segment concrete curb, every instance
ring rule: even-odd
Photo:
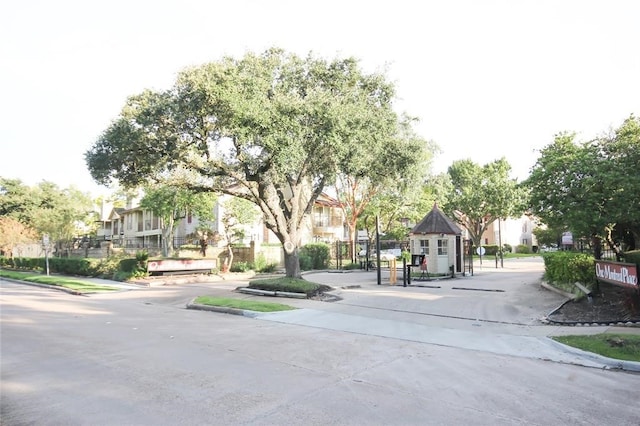
[[[278,297],[283,297],[303,299],[308,299],[307,295],[304,293],[298,293],[278,291],[274,291],[255,289],[244,287],[240,287],[236,289],[238,292],[247,294],[267,296]]]
[[[76,290],[70,289],[60,286],[46,284],[14,279],[4,277],[0,277],[0,281],[2,280],[19,284],[23,284],[31,286],[55,290],[65,292],[69,294],[81,296],[86,296],[86,293],[81,292]]]
[[[221,307],[217,306],[205,305],[194,303],[196,298],[193,298],[191,302],[187,303],[186,308],[190,309],[221,313],[243,316],[253,318],[257,316],[258,312],[251,311],[228,307]]]

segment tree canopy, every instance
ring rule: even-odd
[[[355,262],[356,253],[355,246],[359,219],[363,214],[384,215],[387,231],[400,224],[399,219],[407,216],[409,208],[420,195],[422,185],[429,173],[433,153],[438,149],[435,143],[426,140],[417,135],[412,126],[414,119],[405,116],[400,123],[396,136],[384,144],[358,146],[359,152],[354,161],[342,166],[335,185],[339,200],[349,228],[352,245],[352,257]]]
[[[0,178],[0,216],[5,216],[13,218],[34,231],[37,235],[48,234],[51,240],[56,242],[59,248],[68,243],[74,238],[88,232],[95,219],[92,201],[89,194],[72,187],[62,189],[54,183],[43,181],[32,187],[23,184],[20,180]]]
[[[108,184],[114,179],[124,185],[136,186],[151,180],[159,180],[173,170],[181,169],[192,173],[192,179],[182,185],[196,191],[218,192],[246,199],[259,206],[267,228],[274,232],[285,247],[285,265],[288,276],[300,276],[298,252],[303,224],[315,201],[326,185],[334,184],[337,176],[347,165],[360,163],[364,148],[381,153],[381,146],[394,145],[399,127],[398,115],[393,111],[394,88],[381,73],[364,73],[355,58],[327,60],[309,54],[305,59],[275,48],[260,54],[249,53],[239,59],[227,58],[181,71],[172,89],[161,92],[146,91],[128,99],[120,115],[102,134],[85,156],[90,173],[97,182]],[[377,172],[374,167],[360,167],[361,173],[368,176]]]
[[[173,252],[173,240],[174,232],[179,220],[186,217],[189,213],[202,221],[211,220],[213,217],[213,211],[215,204],[217,198],[215,194],[194,192],[176,185],[160,184],[146,187],[144,195],[140,202],[141,207],[151,212],[162,220],[161,228],[162,232],[162,250],[164,256],[171,256]]]
[[[447,203],[442,210],[456,220],[467,230],[475,246],[479,246],[481,242],[481,237],[491,223],[500,218],[516,217],[524,212],[524,189],[518,184],[516,179],[509,178],[511,167],[506,159],[502,158],[481,166],[468,159],[455,161],[448,170],[453,188]]]

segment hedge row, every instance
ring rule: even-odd
[[[49,272],[76,276],[99,277],[113,279],[117,279],[122,273],[129,274],[134,273],[138,264],[138,259],[129,259],[107,258],[103,259],[83,258],[61,258],[53,257],[48,259],[49,267]],[[34,270],[46,271],[46,258],[26,258],[16,257],[10,258],[0,257],[0,266],[17,269]]]
[[[545,253],[542,255],[545,265],[545,279],[551,284],[572,293],[575,289],[574,283],[579,282],[588,288],[594,290],[597,284],[595,277],[594,260],[593,256],[589,254],[563,251]]]

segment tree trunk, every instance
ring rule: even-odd
[[[593,237],[592,235],[592,242],[594,253],[594,258],[599,261],[602,257],[602,247],[601,238],[599,237],[594,235]]]
[[[301,274],[299,258],[299,250],[296,248],[289,253],[285,248],[284,253],[284,258],[285,264],[286,276],[292,278],[301,278]]]
[[[226,248],[227,254],[223,266],[223,272],[228,272],[230,271],[234,256],[233,253],[232,247],[229,243]]]

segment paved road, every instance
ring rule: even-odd
[[[205,294],[255,298],[230,292],[241,282],[219,282],[157,287],[84,297],[1,281],[1,419],[3,425],[193,425],[200,424],[303,425],[462,424],[474,425],[551,424],[598,425],[636,425],[640,374],[542,360],[536,355],[526,356],[528,344],[540,351],[546,335],[565,332],[564,328],[541,325],[539,318],[563,298],[540,290],[534,285],[539,269],[524,270],[513,265],[514,270],[477,271],[474,277],[430,283],[441,288],[376,286],[375,273],[315,274],[306,278],[318,281],[327,280],[338,286],[356,283],[360,288],[338,290],[343,300],[333,303],[303,300],[285,300],[302,308],[289,318],[280,313],[247,317],[184,309],[194,296]],[[528,292],[541,297],[542,308],[522,296]],[[525,350],[518,351],[511,345],[519,339]],[[486,338],[494,340],[490,346],[478,344]],[[476,290],[460,290],[452,288],[476,286]]]

